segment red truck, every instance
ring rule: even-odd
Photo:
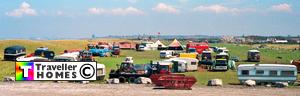
[[[189,41],[186,46],[186,51],[187,53],[198,52],[196,53],[201,54],[204,50],[209,49],[209,45],[208,42],[195,42]]]

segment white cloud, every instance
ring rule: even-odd
[[[158,12],[163,12],[177,14],[179,13],[179,10],[178,10],[172,6],[162,3],[157,4],[153,9],[152,7],[152,9]]]
[[[88,11],[89,13],[94,14],[102,14],[106,12],[106,10],[102,8],[89,8]]]
[[[116,8],[109,10],[110,9],[98,8],[89,8],[88,11],[89,13],[94,14],[101,15],[99,14],[103,14],[118,15],[124,16],[127,15],[144,15],[145,13],[141,10],[137,8],[133,7],[129,6],[131,7],[125,8]]]
[[[30,4],[29,4],[25,2],[23,2],[18,9],[14,9],[13,11],[5,13],[7,14],[5,15],[16,17],[22,17],[24,15],[32,16],[36,16],[37,14],[37,12],[35,11],[36,10],[31,8]]]
[[[56,14],[57,16],[61,16],[65,14],[61,11],[57,11]]]
[[[200,12],[210,12],[218,14],[221,13],[226,13],[237,14],[245,12],[254,12],[257,10],[253,9],[249,9],[251,8],[246,9],[232,8],[226,7],[221,5],[215,4],[217,5],[203,6],[199,6],[194,8],[193,11]]]
[[[179,3],[187,3],[189,1],[187,0],[178,0]]]
[[[133,3],[133,4],[138,2],[139,1],[141,0],[128,0],[129,3]]]
[[[129,8],[120,8],[112,9],[111,11],[113,15],[143,15],[144,13],[144,12],[136,8],[132,7],[127,7]]]
[[[291,5],[284,3],[282,4],[280,4],[271,6],[271,8],[273,11],[284,12],[292,12],[292,10]]]

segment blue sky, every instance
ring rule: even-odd
[[[300,0],[0,0],[0,38],[29,38],[33,37],[52,38],[78,38],[91,37],[92,33],[97,36],[116,35],[131,35],[146,34],[150,35],[159,32],[164,35],[250,35],[281,35],[285,36],[290,35],[300,35]]]

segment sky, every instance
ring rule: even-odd
[[[199,35],[222,36],[260,35],[269,36],[280,35],[285,36],[290,35],[295,36],[300,35],[300,0],[0,0],[0,38],[4,39],[17,38],[86,38],[91,37],[93,33],[98,37],[110,35],[155,35],[159,32],[163,35]]]

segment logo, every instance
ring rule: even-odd
[[[53,80],[96,80],[97,72],[96,73],[97,67],[97,66],[96,62],[16,62],[16,81],[27,81],[40,80],[40,81]]]

